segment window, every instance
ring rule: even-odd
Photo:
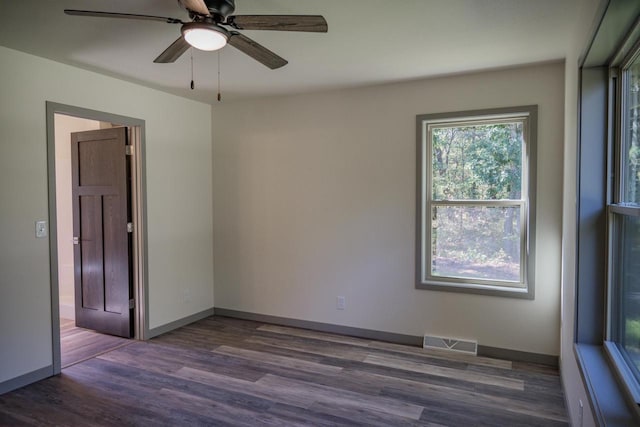
[[[567,251],[565,296],[572,296],[571,252],[575,253],[575,300],[564,300],[569,307],[575,302],[574,334],[575,340],[574,352],[596,425],[640,425],[640,406],[631,402],[640,402],[638,390],[638,313],[637,309],[638,271],[638,205],[637,188],[638,118],[637,114],[638,52],[640,44],[640,3],[623,0],[609,0],[603,4],[596,17],[593,36],[580,60],[577,166],[575,248],[567,241],[563,242]],[[579,409],[573,395],[566,400],[574,415]],[[567,236],[571,236],[573,228],[570,221],[564,225]],[[568,187],[564,197],[572,197],[572,189]],[[569,156],[564,165],[574,160]],[[566,322],[562,328],[570,329]]]
[[[616,101],[612,102],[612,111],[617,111],[620,117],[615,120],[612,132],[615,148],[610,151],[613,155],[614,178],[610,184],[612,188],[612,203],[608,204],[609,230],[609,299],[608,349],[637,401],[640,397],[640,320],[640,113],[640,49],[636,49],[619,71],[613,68],[612,91],[618,92],[619,105],[615,105]]]
[[[533,298],[534,247],[535,213],[535,141],[537,117],[537,106],[417,116],[417,130],[418,182],[416,260],[418,288],[459,291],[525,298]]]

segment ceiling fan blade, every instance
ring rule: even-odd
[[[175,62],[178,58],[190,48],[190,45],[185,41],[183,37],[180,37],[176,40],[155,59],[153,63],[171,63]]]
[[[287,64],[287,61],[253,40],[237,32],[232,32],[227,43],[254,59],[271,69],[277,69]]]
[[[203,0],[178,0],[182,5],[189,10],[206,16],[211,15],[208,8]]]
[[[180,20],[174,18],[157,16],[136,14],[118,13],[96,11],[65,9],[64,13],[68,15],[110,18],[135,19],[136,20],[149,20],[163,22],[168,23],[181,24],[185,23]]]
[[[226,24],[238,29],[247,30],[264,30],[287,31],[316,32],[321,32],[326,33],[328,30],[328,26],[324,17],[319,15],[236,15],[228,17]]]

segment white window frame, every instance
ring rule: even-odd
[[[530,299],[534,299],[535,243],[535,207],[537,112],[537,105],[471,111],[420,115],[416,117],[417,149],[417,183],[416,288],[421,289],[472,293]],[[521,182],[521,199],[489,200],[434,200],[432,192],[432,130],[437,128],[476,125],[487,125],[518,122],[523,124],[523,136]],[[518,207],[520,211],[520,279],[516,281],[478,279],[450,276],[432,275],[430,266],[432,265],[431,245],[432,213],[434,208],[442,206],[495,207]]]

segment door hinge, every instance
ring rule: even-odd
[[[133,224],[132,222],[128,222],[127,225],[127,233],[132,233],[133,231]]]
[[[128,155],[133,155],[134,151],[134,147],[131,145],[126,145],[125,148],[125,154]]]
[[[79,237],[75,236],[73,238],[73,245],[79,245],[80,241]]]
[[[134,309],[135,307],[135,301],[134,299],[130,299],[129,302],[129,309]]]

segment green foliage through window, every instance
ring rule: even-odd
[[[521,122],[484,125],[445,127],[437,127],[432,130],[432,182],[433,200],[480,200],[521,199],[522,143],[523,126]]]
[[[626,123],[627,133],[625,140],[626,143],[624,148],[626,157],[625,162],[624,202],[638,204],[640,204],[640,101],[640,59],[636,59],[627,72],[628,80],[628,89],[626,94],[627,110],[628,114]]]

